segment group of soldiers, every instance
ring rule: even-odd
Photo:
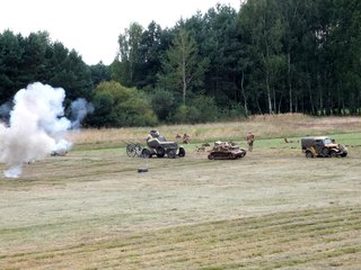
[[[184,133],[182,137],[180,134],[175,135],[177,136],[175,137],[177,142],[181,142],[185,144],[189,144],[191,139],[190,135],[189,135],[186,133]]]

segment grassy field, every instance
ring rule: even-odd
[[[260,139],[295,137],[310,135],[357,133],[361,132],[361,117],[312,117],[299,114],[285,114],[281,115],[270,116],[266,115],[262,116],[256,116],[237,122],[215,123],[192,125],[185,125],[163,126],[157,127],[163,135],[170,139],[174,140],[176,135],[187,133],[191,135],[193,143],[206,142],[213,142],[217,140],[233,140],[238,141],[244,139],[248,131],[252,131]],[[143,141],[151,127],[143,127],[141,128],[103,129],[90,129],[79,132],[75,132],[69,135],[70,139],[77,143],[77,148],[100,148],[105,147],[110,148],[124,146],[125,141]]]
[[[175,132],[187,130],[196,143],[187,146],[187,156],[182,159],[155,159],[147,160],[126,157],[122,141],[129,137],[141,139],[147,129],[130,129],[108,130],[84,131],[71,135],[75,143],[74,150],[64,157],[51,157],[25,166],[23,174],[19,179],[11,180],[0,178],[0,269],[220,269],[361,269],[361,122],[359,118],[312,119],[312,125],[307,117],[295,116],[295,121],[304,127],[297,131],[283,123],[292,121],[292,117],[273,119],[252,119],[245,122],[188,126],[158,127],[170,136]],[[227,161],[208,161],[205,153],[199,153],[194,150],[202,142],[224,137],[231,138],[244,146],[243,135],[250,126],[257,137],[254,151],[241,160]],[[340,142],[348,145],[350,155],[346,158],[306,160],[301,152],[298,139],[306,133],[314,135],[331,134]],[[147,166],[150,172],[138,174],[137,169]],[[289,138],[293,143],[285,143],[283,137]],[[336,120],[339,127],[331,125]]]

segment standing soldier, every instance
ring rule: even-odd
[[[251,152],[253,151],[253,144],[255,140],[255,136],[251,131],[247,134],[246,138],[248,146],[248,151]]]

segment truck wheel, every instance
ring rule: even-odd
[[[156,154],[158,158],[163,158],[165,156],[165,152],[164,148],[163,148],[159,146],[159,147],[156,148],[156,150],[157,154]]]
[[[325,148],[322,148],[321,152],[322,156],[327,157],[328,157],[330,153],[328,148],[324,147]]]
[[[181,148],[180,146],[178,156],[180,157],[184,157],[186,154],[185,150],[182,146]]]
[[[169,150],[167,154],[168,158],[175,158],[176,156],[176,150]]]
[[[305,154],[306,158],[313,158],[314,157],[311,151],[307,151]]]
[[[215,159],[214,158],[214,155],[212,153],[208,155],[208,159],[211,160]]]
[[[331,152],[330,150],[330,157],[333,158],[338,157],[336,151],[332,150]]]
[[[151,153],[149,149],[143,149],[142,152],[142,157],[145,158],[150,158],[151,157]]]

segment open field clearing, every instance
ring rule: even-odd
[[[201,142],[221,140],[234,140],[238,141],[244,139],[248,131],[254,132],[258,139],[293,137],[311,135],[340,134],[361,132],[361,117],[312,117],[300,114],[284,114],[271,116],[267,115],[257,116],[253,116],[246,120],[236,122],[216,123],[189,125],[159,126],[157,129],[168,138],[174,140],[177,133],[181,135],[184,133],[190,134],[193,142]],[[82,132],[75,132],[69,136],[74,141],[83,148],[88,146],[92,148],[97,147],[116,147],[123,146],[125,141],[133,140],[136,141],[144,141],[145,136],[151,128],[146,127],[140,128],[102,129],[89,129]]]
[[[221,161],[208,161],[205,153],[195,152],[196,144],[187,145],[187,156],[182,159],[150,159],[128,158],[123,148],[98,148],[98,143],[85,142],[63,157],[51,157],[25,166],[23,174],[19,179],[11,180],[0,178],[0,269],[243,269],[361,269],[361,132],[334,135],[339,142],[349,145],[350,155],[346,158],[306,159],[300,150],[297,136],[292,137],[293,143],[286,144],[279,133],[275,138],[256,140],[254,151],[241,160]],[[137,174],[137,168],[148,165],[149,173]]]

